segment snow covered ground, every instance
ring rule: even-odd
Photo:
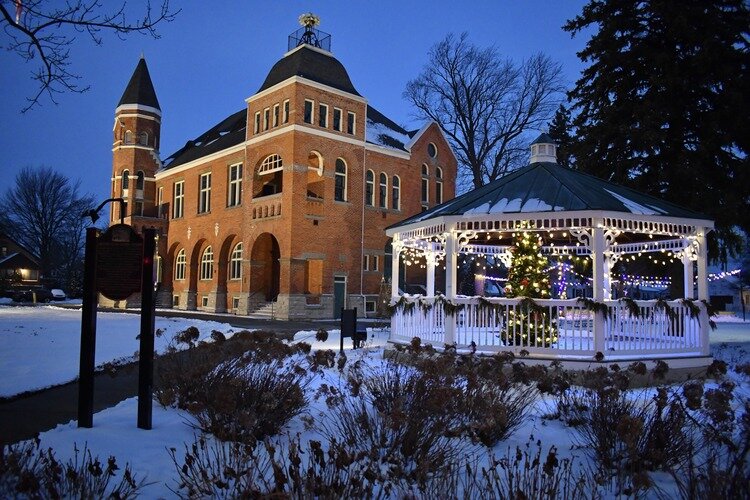
[[[193,418],[185,412],[154,406],[152,431],[136,429],[137,401],[134,397],[95,415],[93,429],[80,429],[71,421],[41,435],[41,448],[54,448],[57,457],[66,460],[73,457],[74,445],[81,449],[86,445],[93,454],[105,458],[113,454],[121,467],[128,461],[137,476],[150,484],[142,491],[145,498],[172,498],[177,487],[175,468],[167,450],[176,449],[178,458],[182,458],[185,444],[192,443],[197,432],[190,424]],[[0,381],[7,387],[6,377],[13,374],[5,366],[15,356],[44,367],[56,358],[55,353],[67,352],[73,356],[74,373],[77,368],[77,335],[76,312],[44,308],[13,311],[0,307],[0,335],[2,350]],[[497,457],[518,446],[524,448],[530,437],[543,443],[545,451],[552,445],[557,447],[560,458],[573,457],[582,461],[584,453],[575,446],[573,434],[561,421],[541,418],[550,411],[550,399],[539,398],[525,424],[509,438],[496,445],[492,451]],[[109,353],[96,358],[98,363],[121,356],[130,355],[137,347],[137,314],[100,314],[97,351]],[[731,321],[720,321],[717,330],[711,333],[712,350],[721,358],[734,363],[750,361],[750,323]],[[382,363],[382,348],[388,337],[388,330],[369,329],[366,349],[351,351],[351,339],[344,339],[350,364],[360,359],[372,368]],[[228,325],[190,320],[169,320],[158,318],[156,328],[163,328],[171,334],[192,325],[198,326],[204,338],[214,329],[229,333]],[[297,332],[295,340],[311,343],[314,349],[339,349],[339,332],[333,329],[325,342],[317,342],[313,331]],[[315,429],[307,428],[299,416],[285,429],[285,435],[299,434],[303,443],[320,437]],[[314,391],[323,384],[335,385],[341,383],[337,370],[328,370],[316,376],[309,390]],[[323,401],[313,400],[307,414],[317,420],[329,411]],[[38,376],[37,385],[51,385],[52,371],[37,369],[51,377],[45,382]],[[745,378],[741,391],[746,395],[750,389]],[[40,352],[44,353],[46,362],[38,361]],[[76,346],[59,349],[66,342]],[[160,348],[164,348],[167,340],[162,340]],[[16,376],[16,383],[24,377]]]

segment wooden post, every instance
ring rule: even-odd
[[[96,282],[95,274],[96,270],[96,252],[98,229],[94,228],[86,228],[86,235],[84,269],[80,351],[79,368],[78,397],[78,427],[93,428],[93,406],[96,328],[97,299]]]
[[[155,229],[149,228],[144,230],[143,245],[143,260],[141,286],[141,313],[139,359],[138,412],[137,424],[138,428],[149,430],[152,429],[153,383],[154,343],[155,312],[154,279]]]
[[[446,239],[445,247],[446,255],[445,254],[446,276],[446,299],[451,301],[455,300],[457,281],[457,238],[456,233],[450,229]],[[456,319],[455,315],[450,316],[444,313],[444,343],[449,346],[455,342]]]
[[[592,234],[590,244],[591,255],[593,263],[592,269],[593,287],[593,300],[599,302],[605,300],[604,286],[605,282],[606,264],[604,253],[605,245],[604,230],[600,223],[595,219],[596,226],[592,228]],[[604,355],[605,347],[604,337],[605,333],[605,324],[604,315],[597,311],[594,315],[593,331],[594,341],[594,353],[600,352]]]

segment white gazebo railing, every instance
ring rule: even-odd
[[[638,356],[663,357],[706,356],[708,352],[708,316],[703,303],[680,300],[665,302],[655,301],[632,301],[630,307],[623,301],[611,300],[603,301],[607,311],[591,311],[586,303],[576,300],[536,299],[531,303],[522,299],[463,297],[457,297],[448,302],[442,297],[407,297],[395,309],[392,319],[391,342],[408,344],[415,336],[436,347],[455,344],[460,349],[474,345],[477,351],[490,353],[504,351],[561,359],[593,358],[600,352],[609,360]],[[546,327],[555,333],[553,338],[546,342],[536,335],[522,335],[530,331],[541,331]]]

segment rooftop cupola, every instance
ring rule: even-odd
[[[301,45],[308,45],[330,52],[331,50],[331,35],[316,28],[320,23],[320,18],[316,15],[312,13],[305,13],[300,16],[298,20],[302,27],[288,36],[288,52]]]
[[[557,163],[556,152],[556,145],[553,139],[546,133],[541,133],[531,144],[531,154],[530,163]]]

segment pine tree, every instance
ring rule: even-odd
[[[590,0],[579,15],[565,24],[564,29],[574,35],[593,28],[597,30],[578,55],[587,66],[568,97],[573,101],[576,168],[657,196],[707,215],[715,221],[720,243],[731,246],[739,241],[731,230],[735,225],[750,233],[750,166],[747,154],[750,147],[750,120],[747,111],[750,107],[750,12],[745,0],[650,0],[635,2],[627,0]],[[716,241],[712,241],[710,256],[715,259],[719,255]]]
[[[514,245],[511,249],[512,257],[508,280],[505,291],[508,298],[520,297],[548,299],[550,295],[550,283],[547,268],[548,262],[541,252],[542,240],[537,234],[526,231],[513,232]],[[548,310],[537,306],[532,302],[528,302],[516,311],[511,310],[508,315],[509,323],[503,335],[515,345],[520,346],[547,346],[557,341],[557,333],[553,323],[555,318],[550,318]]]
[[[549,124],[549,130],[548,135],[554,140],[557,145],[557,163],[562,166],[571,167],[575,161],[572,155],[572,150],[573,138],[571,134],[571,118],[569,109],[561,104],[555,114],[552,120]]]

